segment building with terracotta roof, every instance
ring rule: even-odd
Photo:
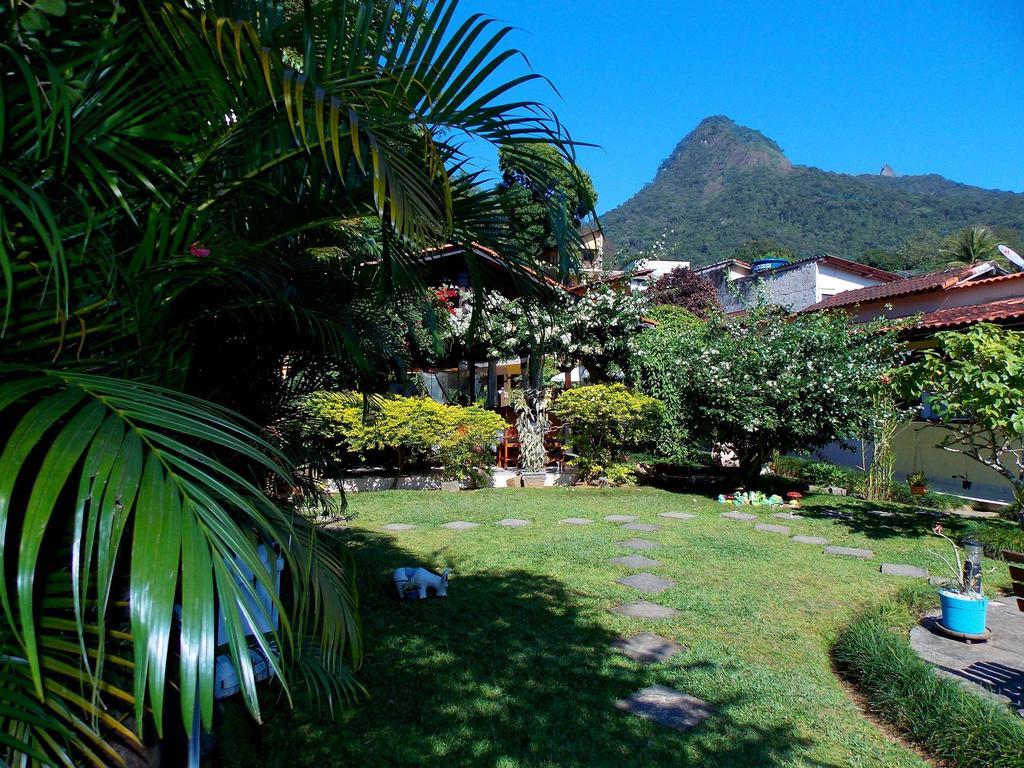
[[[767,303],[781,306],[792,312],[797,312],[830,298],[861,289],[885,286],[903,279],[897,274],[830,255],[824,255],[789,263],[783,260],[767,258],[749,263],[733,259],[694,269],[695,272],[707,278],[715,287],[724,310],[728,314],[740,312],[763,299]]]

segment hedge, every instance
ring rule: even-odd
[[[1006,707],[972,693],[953,680],[938,676],[931,665],[921,659],[909,645],[907,633],[925,607],[920,604],[920,593],[907,592],[859,614],[839,635],[833,647],[833,657],[841,673],[856,686],[866,698],[872,711],[951,768],[1024,768],[1024,721]]]

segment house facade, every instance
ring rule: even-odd
[[[694,271],[709,280],[715,287],[724,310],[728,314],[744,311],[763,297],[767,303],[784,307],[791,312],[798,312],[833,296],[867,287],[892,283],[904,279],[896,274],[834,256],[825,255],[788,264],[771,259],[767,259],[750,263],[732,259],[698,268]]]

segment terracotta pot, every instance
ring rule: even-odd
[[[911,485],[910,488],[912,495],[917,496],[921,496],[925,495],[926,491],[926,486],[922,485]]]

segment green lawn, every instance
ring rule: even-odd
[[[370,696],[336,718],[300,698],[296,711],[271,706],[262,730],[248,725],[238,706],[228,709],[219,747],[219,765],[436,767],[605,766],[921,766],[927,763],[867,722],[833,674],[827,651],[837,629],[857,607],[907,583],[878,573],[882,561],[923,565],[940,574],[939,562],[927,552],[941,542],[926,534],[933,520],[905,513],[889,519],[867,515],[865,502],[828,497],[807,500],[804,520],[792,520],[793,533],[826,536],[833,544],[872,548],[877,556],[870,562],[827,556],[820,549],[719,517],[727,509],[706,498],[647,489],[501,489],[465,493],[397,492],[352,495],[353,529],[345,534],[357,563],[365,634],[365,661],[360,674]],[[679,583],[651,599],[682,611],[676,619],[652,622],[613,615],[608,608],[643,595],[614,582],[629,571],[605,561],[631,552],[615,543],[636,534],[661,544],[645,554],[664,563],[652,571]],[[718,714],[691,732],[682,735],[616,711],[613,702],[655,682],[674,687],[715,704]],[[399,565],[453,568],[448,599],[401,603],[390,597],[390,571]],[[609,647],[616,636],[647,630],[673,638],[689,649],[664,664],[642,666]],[[601,519],[608,514],[631,514],[666,527],[653,534],[632,533]],[[506,516],[531,519],[529,528],[507,529],[493,524]],[[457,519],[482,523],[473,530],[449,531],[437,526]],[[819,517],[825,507],[848,509],[855,517],[846,521]],[[695,513],[697,519],[676,522],[656,516],[665,510]],[[417,529],[393,535],[380,530],[388,522],[413,523]],[[571,516],[593,517],[591,526],[560,525],[558,519]],[[1006,583],[1006,567],[1000,564],[988,584]],[[767,508],[759,510],[763,522],[779,523]]]

